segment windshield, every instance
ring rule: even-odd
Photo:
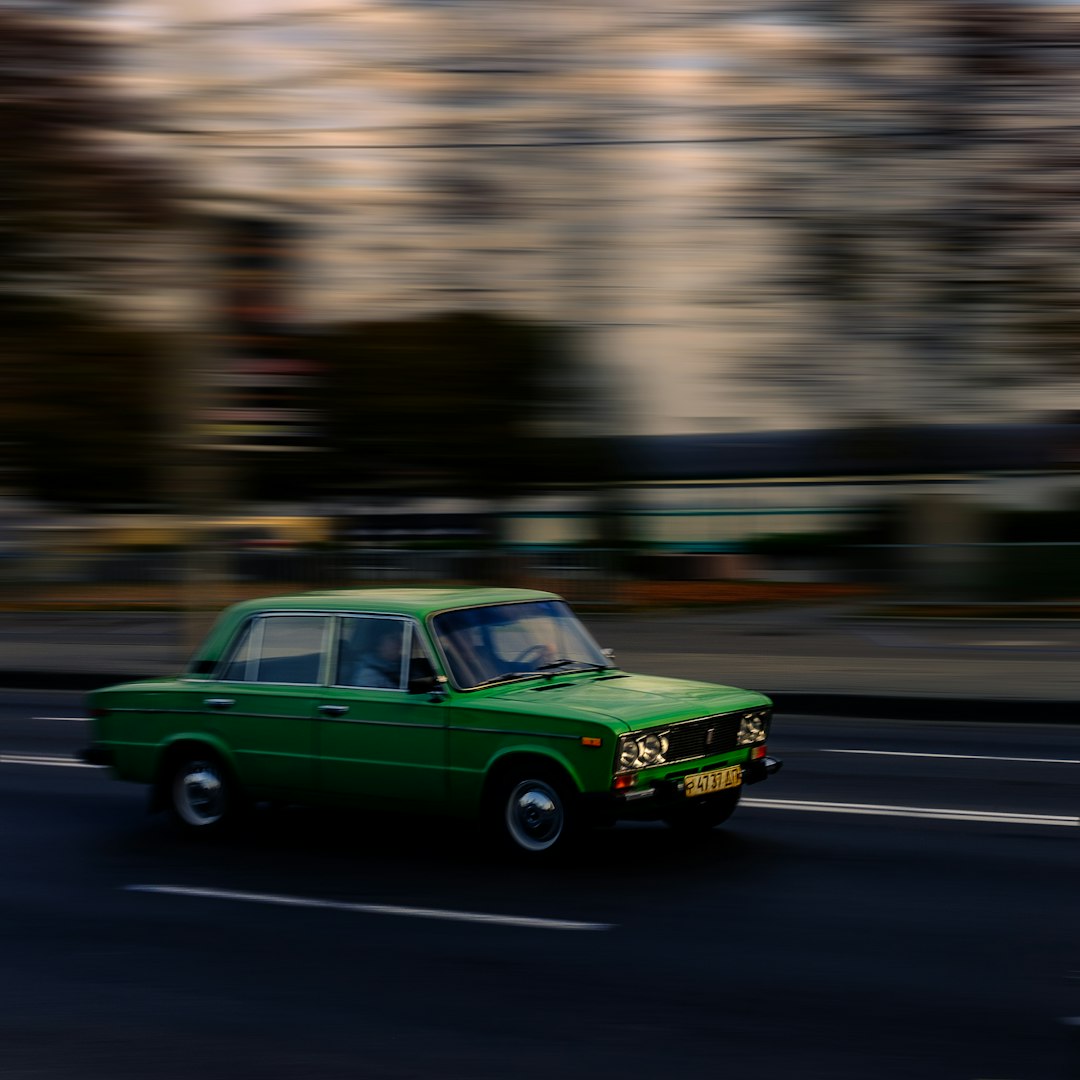
[[[432,622],[436,638],[447,661],[454,685],[466,689],[508,679],[578,670],[606,669],[612,666],[566,603],[553,599],[449,611],[435,616]]]

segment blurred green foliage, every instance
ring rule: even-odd
[[[0,416],[4,433],[0,463],[16,485],[65,506],[140,500],[149,492],[159,456],[155,392],[159,346],[151,336],[122,324],[119,315],[110,315],[86,286],[110,263],[125,256],[124,238],[176,219],[175,190],[159,168],[140,156],[116,149],[105,134],[133,123],[135,111],[106,90],[100,77],[108,64],[108,51],[96,39],[40,12],[0,10],[0,128],[5,134],[0,161],[0,349]]]
[[[1062,543],[1075,544],[1080,551],[1080,508],[1059,510],[1002,510],[995,512],[991,519],[991,532],[993,540],[1000,543]]]
[[[151,336],[110,322],[72,302],[46,298],[14,297],[0,293],[0,322],[5,358],[0,374],[0,419],[8,461],[20,485],[59,505],[76,506],[141,502],[151,494],[164,453],[159,434],[156,360],[159,343]]]
[[[522,485],[573,476],[585,481],[601,479],[604,466],[600,450],[586,441],[550,438],[552,418],[576,417],[595,403],[595,389],[586,381],[567,331],[533,322],[479,313],[453,313],[427,319],[346,324],[317,331],[294,342],[295,352],[319,365],[321,389],[313,397],[323,417],[322,454],[237,455],[241,487],[256,496],[376,494],[496,497]]]
[[[499,496],[527,484],[572,479],[599,483],[608,468],[599,440],[551,438],[542,421],[553,414],[574,415],[594,400],[563,333],[534,323],[468,313],[412,322],[353,324],[310,334],[295,346],[324,369],[312,399],[324,419],[316,452],[251,453],[226,449],[201,453],[227,468],[231,499],[304,500],[357,494]],[[168,354],[160,338],[111,323],[77,304],[44,298],[6,297],[0,292],[0,309],[7,360],[0,378],[0,410],[9,465],[19,484],[52,502],[68,506],[170,505],[178,459],[192,454],[170,442],[169,400],[161,395]]]
[[[176,185],[157,164],[127,148],[118,150],[108,134],[134,125],[140,117],[132,104],[108,91],[102,78],[111,60],[105,43],[43,14],[8,10],[0,11],[0,129],[4,134],[4,152],[0,156],[0,246],[5,255],[0,265],[0,291],[41,292],[76,289],[80,275],[123,252],[114,249],[118,234],[176,220]]]
[[[1027,545],[1002,546],[993,548],[985,577],[984,593],[989,598],[1007,601],[1040,600],[1056,600],[1063,601],[1080,598],[1080,545],[1074,543],[1061,546]]]

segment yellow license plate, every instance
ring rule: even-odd
[[[740,766],[733,766],[684,777],[685,795],[691,797],[714,793],[740,786],[742,782],[742,770]]]

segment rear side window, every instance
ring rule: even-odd
[[[408,669],[410,624],[399,618],[375,616],[351,616],[342,619],[338,652],[337,685],[399,690],[403,689]]]
[[[219,678],[228,681],[312,685],[320,683],[329,620],[326,616],[304,615],[274,615],[253,619],[243,629]]]

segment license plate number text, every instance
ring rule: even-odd
[[[722,791],[737,787],[742,784],[742,771],[740,766],[732,766],[692,775],[684,777],[684,789],[686,797],[693,797]]]

